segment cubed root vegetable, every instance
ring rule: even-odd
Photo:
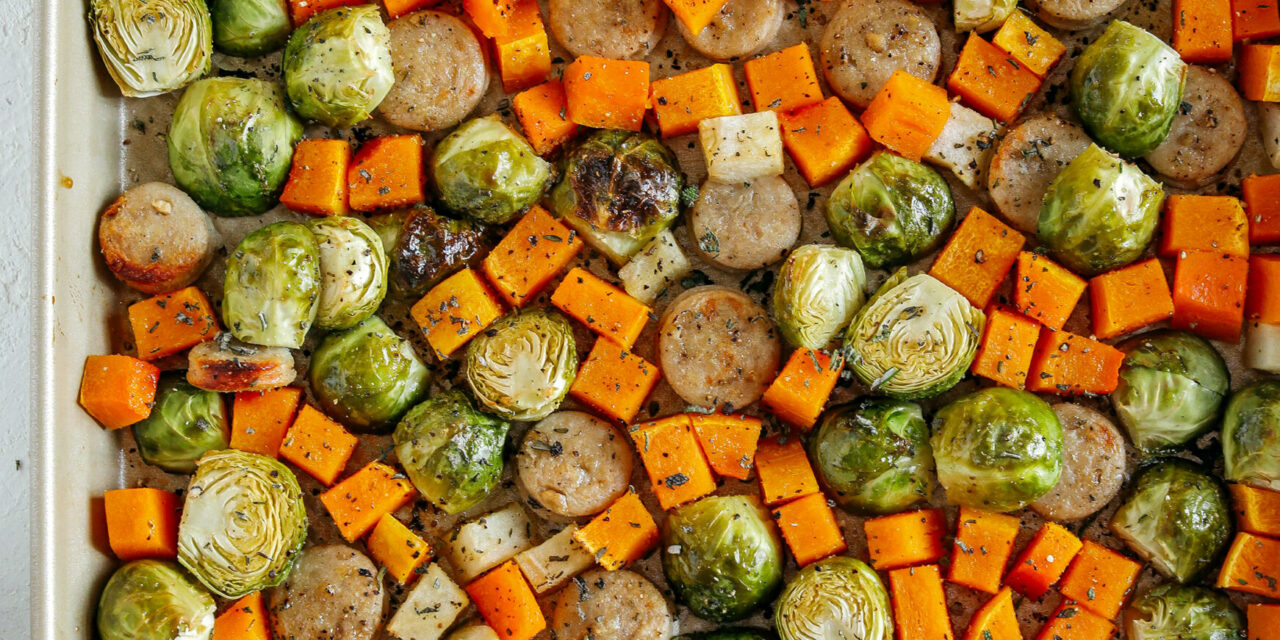
[[[1030,99],[1040,89],[1041,81],[1039,77],[997,46],[985,40],[976,33],[970,33],[957,61],[956,68],[947,79],[947,88],[961,97],[964,101],[982,114],[1001,122],[1011,122],[1016,119]]]
[[[414,494],[414,488],[405,476],[389,465],[378,462],[372,462],[320,495],[320,499],[336,522],[340,532],[348,542],[353,542],[371,530],[385,514],[391,513],[408,503]]]
[[[579,125],[598,128],[611,128],[640,131],[648,105],[650,86],[648,62],[613,60],[591,56],[581,56],[565,67],[562,75],[566,97],[568,119]]]
[[[539,205],[534,204],[484,259],[483,270],[493,288],[510,305],[520,307],[538,294],[581,250],[583,243],[574,230],[568,228]]]
[[[570,395],[593,408],[614,421],[625,424],[633,419],[660,378],[659,369],[654,365],[607,339],[599,338],[583,363],[569,390]]]
[[[114,554],[120,559],[125,561],[143,558],[173,559],[177,557],[178,528],[180,504],[177,496],[171,492],[150,488],[131,488],[105,491],[104,498],[108,543]]]
[[[580,267],[575,267],[565,277],[551,296],[551,303],[571,317],[581,322],[594,332],[628,350],[634,344],[650,317],[651,309],[612,284]]]
[[[1280,242],[1280,174],[1262,175],[1252,175],[1242,180],[1242,198],[1245,204],[1248,219],[1249,239],[1250,244],[1272,244]]]
[[[1243,322],[1246,287],[1249,261],[1243,257],[1208,251],[1186,251],[1177,256],[1173,289],[1174,312],[1171,323],[1175,328],[1193,331],[1208,338],[1230,342],[1238,342]]]
[[[963,640],[985,640],[999,638],[1003,640],[1023,640],[1012,599],[1012,591],[1007,587],[1003,587],[998,593],[979,608],[972,617]]]
[[[1244,531],[1237,533],[1225,557],[1216,583],[1217,587],[1255,594],[1275,599],[1280,597],[1280,540],[1260,536]]]
[[[1083,607],[1107,619],[1115,619],[1131,593],[1143,565],[1092,541],[1085,540],[1081,549],[1075,556],[1063,577],[1059,590],[1065,597],[1075,600]]]
[[[711,23],[726,4],[727,0],[663,0],[673,13],[692,34],[696,35]]]
[[[294,387],[283,387],[263,392],[239,392],[234,397],[232,412],[230,447],[276,458],[286,434],[294,421],[302,395],[302,389]]]
[[[993,44],[1007,52],[1019,63],[1041,78],[1046,75],[1066,51],[1065,45],[1039,26],[1026,14],[1020,11],[1014,11],[1009,16],[993,38]]]
[[[511,0],[510,13],[506,20],[506,34],[493,36],[495,56],[504,92],[513,93],[526,89],[546,80],[551,70],[551,61],[546,30],[539,11],[537,0]]]
[[[648,510],[633,491],[629,491],[593,519],[588,524],[574,532],[573,537],[584,549],[595,557],[597,563],[607,570],[616,570],[629,565],[649,552],[659,539],[659,530]]]
[[[973,373],[1012,388],[1024,389],[1040,332],[1041,324],[1006,307],[995,305],[988,310],[983,337],[971,368]]]
[[[1037,636],[1037,640],[1109,640],[1117,634],[1117,629],[1112,622],[1085,609],[1070,601],[1064,601],[1046,622]]]
[[[896,70],[877,93],[862,115],[862,122],[871,138],[893,151],[911,160],[919,161],[929,149],[944,129],[950,112],[950,106],[945,89],[920,79],[904,71]]]
[[[409,13],[434,6],[440,2],[440,0],[382,0],[383,4],[389,16],[393,20]]]
[[[1267,604],[1249,603],[1246,611],[1248,630],[1247,636],[1248,640],[1280,640],[1280,604]]]
[[[783,148],[778,115],[773,111],[767,110],[755,113],[707,118],[699,122],[698,132],[709,179],[718,182],[730,182],[749,181],[759,177],[781,175],[784,171]]]
[[[535,547],[523,551],[516,555],[515,560],[524,575],[535,591],[540,594],[551,591],[564,584],[580,573],[595,565],[594,557],[584,549],[573,537],[578,528],[576,524],[571,523],[558,533]]]
[[[347,176],[352,159],[351,145],[345,140],[322,139],[307,139],[299,142],[294,151],[291,170],[280,199],[284,206],[293,211],[323,216],[344,215],[349,211]]]
[[[1280,101],[1280,45],[1248,44],[1243,47],[1237,65],[1237,82],[1243,96],[1249,100],[1271,102]]]
[[[1280,492],[1268,489],[1235,483],[1228,485],[1233,499],[1233,508],[1236,514],[1237,527],[1243,531],[1273,538],[1280,538]]]
[[[773,517],[797,564],[802,567],[816,561],[845,551],[847,546],[832,510],[823,494],[815,493],[785,504],[773,510]]]
[[[1087,285],[1086,281],[1040,254],[1024,251],[1019,254],[1015,271],[1014,294],[1015,306],[1025,315],[1038,321],[1050,329],[1061,329],[1071,314]]]
[[[756,111],[772,110],[787,112],[824,100],[818,83],[816,70],[807,43],[801,43],[782,50],[748,60],[743,65],[748,86]]]
[[[131,425],[148,417],[155,398],[160,371],[157,367],[147,362],[124,355],[95,356],[86,358],[79,396],[79,402],[86,411],[105,428],[114,430]]]
[[[1062,395],[1095,394],[1108,394],[1115,390],[1119,380],[1119,371],[1125,355],[1114,347],[1086,337],[1064,331],[1043,330],[1037,344],[1027,382],[1027,389],[1035,392]]]
[[[1275,36],[1280,35],[1280,13],[1274,0],[1231,0],[1233,40],[1237,42],[1244,40],[1261,40]]]
[[[422,140],[418,134],[375,138],[363,144],[356,153],[347,174],[349,208],[363,212],[367,212],[404,207],[425,201],[425,179]]]
[[[418,569],[431,560],[434,554],[431,546],[414,533],[391,513],[384,513],[377,522],[366,541],[366,545],[371,557],[386,569],[388,573],[402,585],[411,582],[418,574]]]
[[[516,562],[512,560],[499,566],[467,585],[465,589],[484,621],[503,640],[529,640],[546,628],[546,623],[533,591],[521,572]]]
[[[929,565],[896,569],[889,572],[890,591],[898,640],[952,640],[954,636],[952,630],[940,572],[937,565]]]
[[[1089,283],[1093,329],[1094,335],[1100,339],[1110,339],[1172,317],[1174,310],[1172,297],[1167,280],[1159,260],[1152,258],[1092,278]]]
[[[839,98],[833,96],[814,104],[778,114],[781,136],[785,147],[799,171],[811,187],[818,187],[841,177],[871,153],[872,141],[865,129]]]
[[[760,442],[756,456],[756,465],[763,501],[768,506],[774,506],[815,493],[820,491],[814,472],[809,462],[801,442],[798,438],[783,435],[766,439]]]
[[[345,467],[357,444],[357,438],[337,423],[312,406],[304,404],[289,429],[279,449],[279,456],[306,472],[326,486],[330,486]]]
[[[948,581],[988,593],[997,593],[1021,523],[1018,517],[989,512],[962,506],[959,511],[956,537],[950,565]]]
[[[271,640],[270,623],[261,591],[256,591],[236,601],[215,619],[212,640]]]
[[[1233,55],[1232,21],[1232,0],[1173,0],[1173,31],[1171,43],[1185,62],[1200,64],[1215,64],[1228,62]]]
[[[445,359],[498,319],[503,313],[502,305],[474,270],[466,268],[440,282],[411,308],[411,315],[421,328],[429,344],[441,360]]]
[[[978,308],[985,308],[1015,262],[1025,241],[1023,235],[980,208],[973,206],[930,267],[929,274],[958,292]]]
[[[835,386],[844,365],[844,357],[839,355],[834,358],[824,351],[800,348],[793,351],[783,369],[767,389],[761,400],[775,415],[806,432],[815,424]]]
[[[139,357],[144,360],[154,360],[181,352],[205,341],[213,339],[221,329],[208,299],[197,287],[190,286],[180,290],[148,298],[130,305],[128,315]]]
[[[505,36],[509,33],[511,19],[516,10],[519,0],[462,0],[462,9],[484,36],[491,38]]]
[[[716,485],[711,469],[693,432],[691,422],[685,413],[672,416],[632,426],[629,431],[650,480],[653,491],[663,509],[670,509],[712,493]]]
[[[311,16],[333,8],[363,4],[367,0],[288,0],[293,25],[297,27],[306,22]]]
[[[1280,323],[1280,255],[1272,254],[1259,254],[1249,257],[1249,264],[1246,303],[1246,312],[1248,320],[1271,324]]]
[[[553,151],[570,138],[577,130],[578,125],[567,118],[567,100],[563,83],[558,80],[551,80],[520,93],[512,98],[512,107],[527,139],[539,155],[545,155]]]
[[[1034,599],[1039,599],[1057,582],[1081,548],[1083,543],[1072,533],[1056,523],[1046,522],[1017,558],[1005,579],[1005,583],[1014,590]]]
[[[946,555],[942,540],[946,527],[945,513],[938,509],[923,509],[867,519],[864,523],[871,566],[878,570],[885,570],[934,563]]]
[[[697,130],[698,122],[706,118],[741,114],[740,102],[731,66],[724,64],[713,64],[706,67],[681,74],[653,81],[651,103],[664,138],[692,133]]]
[[[712,470],[717,474],[746,481],[753,466],[762,424],[761,419],[741,414],[727,415],[716,412],[710,414],[694,413],[688,414],[695,434]]]
[[[1184,251],[1201,250],[1217,252],[1245,257],[1249,255],[1248,223],[1244,209],[1239,199],[1230,196],[1176,195],[1167,196],[1164,204],[1163,231],[1159,253],[1164,256],[1175,256]]]
[[[439,640],[464,610],[470,607],[471,602],[467,595],[441,567],[439,563],[430,563],[425,569],[422,578],[410,592],[386,626],[386,630],[392,637],[404,639]]]

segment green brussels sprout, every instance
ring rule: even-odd
[[[576,376],[578,365],[576,345],[571,326],[559,313],[535,308],[512,311],[498,320],[483,333],[471,341],[467,351],[465,376],[471,390],[480,403],[498,415],[509,420],[534,421],[548,416],[558,408]]]
[[[954,6],[953,13],[956,30],[960,32],[969,31],[983,33],[1000,27],[1006,19],[1017,7],[1017,0],[957,0]]]
[[[665,576],[676,595],[698,617],[718,623],[741,619],[756,611],[781,588],[784,559],[780,535],[770,516],[753,496],[734,495],[708,497],[680,507],[669,513],[662,526],[663,551],[662,562]]]
[[[378,7],[372,4],[332,9],[317,14],[293,32],[284,51],[282,65],[285,86],[290,102],[300,116],[335,128],[348,127],[367,119],[387,95],[395,81],[390,45],[390,31],[382,21]]]
[[[303,125],[287,110],[283,95],[276,85],[262,80],[220,77],[198,81],[187,88],[174,111],[167,136],[168,160],[177,185],[204,208],[224,216],[258,215],[275,206],[290,171],[294,147],[302,137]]]
[[[307,537],[307,515],[296,477],[284,464],[271,457],[233,449],[208,452],[198,461],[196,470],[187,490],[178,531],[178,562],[213,592],[224,598],[234,599],[255,591],[278,585],[286,579]]]
[[[221,396],[217,393],[199,389],[188,383],[183,374],[167,374],[161,377],[153,408],[149,416],[132,427],[139,453],[145,462],[175,473],[190,473],[195,470],[197,460],[206,452],[229,447],[229,422]]]
[[[955,207],[949,187],[941,175],[928,166],[888,152],[878,152],[853,170],[836,186],[827,203],[826,217],[832,234],[838,244],[858,250],[867,266],[877,269],[904,264],[935,250],[954,223]]]
[[[1142,470],[1132,485],[1131,493],[1112,516],[1110,530],[1162,574],[1183,583],[1189,582],[1203,571],[1228,544],[1233,534],[1233,519],[1226,491],[1218,480],[1188,461],[1180,459],[1166,459]]]
[[[1049,185],[1040,210],[1037,234],[1055,258],[1074,271],[1090,276],[1130,263],[1140,257],[1153,237],[1164,195],[1162,187],[1134,165],[1125,162],[1094,144],[1070,162]]]
[[[235,337],[245,342],[262,346],[296,348],[301,347],[310,328],[317,318],[321,291],[320,254],[315,235],[305,225],[294,222],[279,222],[262,227],[246,236],[227,259],[223,299],[221,307],[224,323]]]
[[[807,448],[819,479],[826,490],[845,510],[864,515],[896,513],[930,498],[933,480],[933,454],[929,440],[930,431],[920,406],[912,402],[878,398],[862,398],[854,403],[831,409],[808,438]]]
[[[213,23],[213,45],[220,51],[229,55],[244,57],[258,57],[278,50],[285,45],[292,30],[289,8],[286,0],[207,0]]]
[[[1222,448],[1225,461],[1225,478],[1230,481],[1280,491],[1280,381],[1269,379],[1254,382],[1236,391],[1227,402],[1221,429]]]
[[[539,200],[553,179],[553,166],[536,154],[530,144],[495,115],[466,121],[438,143],[430,160],[432,182],[442,202],[449,210],[491,223],[506,223]]]
[[[1137,26],[1121,20],[1114,20],[1103,33],[1077,57],[1069,78],[1074,110],[1095,140],[1125,157],[1142,157],[1160,145],[1168,135],[1180,105],[1187,66],[1175,50],[1159,38]]]
[[[1207,341],[1193,334],[1180,331],[1156,331],[1131,338],[1117,346],[1126,354],[1120,371],[1118,385],[1110,397],[1117,416],[1137,448],[1145,454],[1154,454],[1184,445],[1209,429],[1217,417],[1230,385],[1229,372],[1221,356]]]
[[[874,392],[900,399],[915,399],[935,396],[951,388],[964,376],[975,355],[985,321],[985,315],[962,296],[932,276],[923,273],[908,278],[905,268],[893,274],[855,315],[844,336],[847,361],[853,373]]]
[[[409,218],[412,209],[402,210],[379,214],[369,217],[367,223],[379,237],[386,257],[388,261],[391,281],[389,289],[394,293],[395,289],[394,281],[395,275],[394,252],[404,232],[405,221]],[[425,205],[420,206],[425,209],[430,209]]]
[[[784,338],[795,347],[821,349],[829,344],[847,325],[865,301],[866,274],[860,257],[856,251],[829,245],[806,245],[793,250],[780,269],[772,297],[773,315]]]
[[[330,216],[312,220],[307,225],[315,237],[318,246],[321,283],[315,326],[324,330],[341,330],[350,328],[373,315],[382,303],[387,291],[387,259],[379,236],[370,226],[356,218],[348,216]]]
[[[395,238],[394,243],[385,247],[390,257],[391,292],[398,298],[415,300],[420,298],[439,282],[465,267],[479,268],[491,244],[491,234],[484,225],[463,219],[456,219],[438,215],[431,207],[419,206],[404,212],[385,215],[398,217],[399,227],[394,230]]]
[[[865,640],[891,640],[893,636],[893,622],[888,595],[876,572],[864,563],[851,557],[838,556],[816,562],[805,567],[788,583],[775,603],[775,626],[782,640],[827,640],[833,638]]]
[[[104,640],[206,640],[212,637],[216,608],[213,598],[200,586],[192,582],[174,563],[156,560],[137,560],[123,565],[114,572],[103,589],[98,603],[97,620],[98,635]]]
[[[732,627],[718,629],[713,631],[699,632],[676,636],[673,640],[778,640],[777,635],[769,630],[752,628]]]
[[[309,366],[309,379],[316,401],[327,414],[335,417],[355,431],[385,433],[428,392],[431,373],[417,356],[411,344],[399,336],[379,317],[373,316],[345,331],[327,335],[315,349]]]
[[[1245,620],[1238,608],[1222,593],[1204,586],[1167,583],[1153,588],[1132,602],[1125,614],[1126,637],[1130,640],[1245,640]]]
[[[466,510],[479,503],[498,485],[503,469],[503,448],[510,425],[504,421],[477,410],[463,391],[454,389],[436,395],[414,407],[402,419],[395,429],[393,438],[397,457],[421,495],[447,514],[453,514]]]
[[[616,265],[624,264],[660,232],[670,226],[678,216],[685,178],[673,153],[657,139],[644,133],[616,130],[600,130],[591,134],[565,154],[560,180],[550,191],[549,198],[553,212],[581,235],[586,242],[604,254]]]
[[[939,479],[951,503],[1004,513],[1026,506],[1050,491],[1060,479],[1063,463],[1063,430],[1057,416],[1046,402],[1033,393],[1001,387],[989,387],[962,397],[942,407],[934,416],[932,444]]]
[[[208,73],[212,64],[212,30],[209,12],[203,0],[91,0],[88,15],[95,43],[106,68],[125,96],[138,98],[158,95],[184,87]]]

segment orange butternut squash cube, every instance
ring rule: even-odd
[[[942,541],[946,527],[946,517],[940,509],[921,509],[867,519],[864,523],[871,566],[878,570],[887,570],[936,562],[946,554]]]
[[[1031,98],[1040,89],[1041,81],[1037,75],[995,45],[986,41],[976,33],[971,33],[962,50],[954,70],[947,80],[947,88],[960,96],[964,101],[982,114],[1001,122],[1011,122],[1016,119]]]
[[[1247,640],[1280,640],[1280,604],[1263,604],[1251,603],[1247,605],[1246,614],[1248,627]]]
[[[1231,0],[1233,40],[1237,42],[1245,40],[1260,40],[1280,35],[1280,13],[1274,0]]]
[[[530,640],[546,628],[546,622],[532,589],[514,560],[508,560],[464,587],[485,622],[501,640]]]
[[[1243,531],[1273,538],[1280,538],[1280,491],[1263,488],[1232,482],[1228,487],[1233,498],[1232,502],[1238,528]]]
[[[371,557],[386,569],[389,574],[401,584],[407,584],[417,577],[419,569],[432,559],[433,553],[431,546],[414,533],[389,511],[380,517],[366,541],[366,545]]]
[[[653,81],[651,86],[652,96],[651,101],[663,138],[696,132],[700,121],[707,118],[741,114],[741,107],[731,66],[724,64],[714,64],[681,74]]]
[[[757,471],[763,500],[766,505],[771,507],[821,491],[800,439],[783,435],[765,439],[759,443],[756,458]]]
[[[783,142],[798,170],[810,186],[817,187],[839,178],[871,153],[872,141],[866,130],[839,98],[832,96],[820,102],[778,114]]]
[[[462,8],[465,13],[485,37],[494,38],[505,36],[510,32],[512,18],[516,11],[516,6],[520,0],[462,0]]]
[[[1280,45],[1264,44],[1246,44],[1243,48],[1237,64],[1237,82],[1243,96],[1250,100],[1268,102],[1280,102]]]
[[[511,306],[519,307],[537,295],[581,250],[583,243],[575,231],[568,228],[539,205],[534,204],[484,259],[483,270],[494,290]]]
[[[997,305],[988,310],[982,339],[971,368],[973,373],[1009,387],[1020,389],[1025,388],[1041,325],[1037,322],[1005,307]]]
[[[584,324],[595,333],[628,349],[634,344],[650,317],[651,309],[616,286],[580,267],[575,267],[565,277],[551,296],[551,303],[565,313]]]
[[[658,367],[613,342],[602,338],[597,339],[569,389],[569,394],[613,420],[625,424],[633,419],[660,378]]]
[[[411,315],[421,328],[429,344],[441,360],[445,359],[498,319],[504,313],[501,303],[491,292],[475,271],[466,268],[440,282],[411,308]]]
[[[663,0],[673,13],[693,35],[697,35],[715,19],[728,0]]]
[[[1082,542],[1073,534],[1062,526],[1052,522],[1046,522],[1018,556],[1005,579],[1005,583],[1013,589],[1031,598],[1039,599],[1058,581],[1082,546]]]
[[[1066,46],[1033,21],[1031,17],[1020,11],[1013,11],[993,37],[993,44],[1006,52],[1022,65],[1041,78],[1047,75],[1052,68],[1066,51]]]
[[[742,480],[747,480],[753,465],[763,422],[758,418],[741,414],[727,415],[716,412],[709,414],[694,413],[688,414],[695,434],[712,470],[717,474]]]
[[[1138,576],[1142,569],[1142,565],[1093,541],[1085,540],[1081,549],[1076,555],[1063,577],[1059,590],[1065,597],[1075,600],[1083,607],[1107,619],[1115,619],[1132,591]]]
[[[355,211],[367,212],[404,207],[423,202],[425,198],[425,184],[424,161],[421,136],[415,134],[379,137],[364,143],[356,153],[347,173],[349,207]]]
[[[271,640],[270,624],[261,591],[256,591],[238,600],[215,619],[212,640]]]
[[[155,398],[160,371],[157,367],[147,362],[126,355],[95,355],[86,358],[79,395],[79,404],[104,427],[112,430],[129,426],[148,417]]]
[[[1021,631],[1012,600],[1012,592],[1008,587],[1004,587],[993,597],[985,603],[974,613],[962,640],[983,640],[999,638],[1003,640],[1022,640]]]
[[[633,426],[628,430],[651,482],[653,491],[663,509],[667,510],[712,493],[716,485],[711,469],[692,429],[691,422],[686,414],[679,414]]]
[[[1118,631],[1115,625],[1109,620],[1081,607],[1076,603],[1065,600],[1049,618],[1037,636],[1037,640],[1109,640],[1115,636]]]
[[[949,572],[948,580],[983,592],[995,594],[1001,589],[1001,580],[1021,525],[1020,519],[1016,516],[989,512],[961,505],[958,517],[957,532]]]
[[[295,418],[302,395],[302,389],[295,387],[283,387],[261,392],[240,392],[235,395],[233,405],[230,444],[232,448],[247,451],[274,458],[278,457],[280,447]]]
[[[1036,347],[1027,381],[1027,389],[1039,393],[1051,393],[1060,395],[1093,394],[1108,394],[1115,390],[1118,383],[1119,370],[1125,355],[1114,347],[1086,337],[1064,331],[1043,330]]]
[[[1272,244],[1280,242],[1280,173],[1262,176],[1251,175],[1242,181],[1242,197],[1247,212],[1249,235],[1249,243],[1254,244]]]
[[[568,140],[577,131],[578,125],[567,118],[567,99],[563,83],[558,80],[551,80],[521,92],[512,98],[512,107],[527,139],[539,155],[547,155]]]
[[[1087,286],[1087,282],[1064,267],[1037,253],[1025,251],[1019,254],[1015,272],[1014,295],[1015,306],[1025,315],[1054,330],[1061,329],[1068,319]]]
[[[942,132],[950,115],[950,105],[946,90],[903,71],[897,70],[877,93],[862,115],[862,123],[872,139],[908,159],[919,161]]]
[[[802,567],[822,559],[845,551],[847,546],[832,509],[822,493],[814,493],[792,501],[772,510],[774,520],[798,565]]]
[[[954,638],[939,568],[936,564],[901,568],[889,572],[889,584],[898,640],[950,640]]]
[[[595,558],[597,563],[607,570],[616,570],[627,566],[639,559],[651,550],[659,540],[659,530],[648,510],[634,491],[628,491],[604,511],[596,515],[588,524],[573,532],[573,539]]]
[[[205,341],[213,339],[220,330],[212,304],[198,288],[190,286],[180,290],[146,299],[130,305],[128,315],[139,357],[144,360],[154,360],[181,352]]]
[[[177,496],[171,492],[150,488],[131,488],[106,491],[104,495],[108,543],[114,554],[123,561],[145,558],[172,559],[177,558],[177,547],[180,504]]]
[[[416,492],[408,479],[391,466],[374,461],[320,495],[320,499],[336,523],[340,532],[348,542],[352,542],[369,532],[384,515],[392,513],[410,501]]]
[[[930,267],[929,273],[965,297],[976,307],[985,308],[1015,262],[1025,241],[1023,235],[980,208],[972,207]]]
[[[537,0],[513,0],[511,13],[507,20],[507,33],[494,36],[495,56],[504,92],[516,93],[545,81],[551,72],[551,59],[546,30],[539,11]]]
[[[1164,204],[1163,233],[1159,247],[1160,254],[1164,256],[1176,256],[1182,251],[1205,250],[1247,257],[1249,253],[1248,222],[1241,200],[1228,196],[1184,195],[1176,194],[1167,197]]]
[[[291,170],[280,198],[281,203],[290,210],[319,216],[346,215],[349,211],[348,193],[349,189],[347,179],[352,157],[351,145],[345,140],[322,139],[306,139],[299,142],[294,151]]]
[[[823,351],[801,348],[793,351],[783,369],[766,390],[761,400],[774,414],[805,432],[815,424],[834,388],[844,365],[843,355],[833,359],[831,355]]]
[[[622,129],[640,131],[648,106],[650,87],[650,70],[648,62],[605,59],[593,56],[580,56],[564,69],[562,78],[566,96],[568,119],[576,124],[589,127]]]
[[[1185,62],[1201,64],[1217,64],[1230,61],[1233,53],[1232,0],[1173,0],[1173,31],[1171,44]]]
[[[1089,282],[1093,328],[1094,335],[1100,339],[1109,339],[1172,317],[1174,310],[1172,296],[1162,267],[1158,259],[1152,258],[1092,278]]]
[[[330,486],[345,467],[357,444],[357,438],[337,423],[312,406],[304,404],[287,433],[279,449],[280,457],[305,471],[326,486]]]
[[[774,110],[780,112],[787,112],[822,101],[823,95],[817,80],[817,74],[807,43],[801,43],[782,50],[747,60],[743,65],[748,86],[756,111]]]
[[[1244,531],[1237,533],[1222,563],[1216,586],[1222,588],[1269,597],[1273,599],[1280,598],[1280,540],[1260,536]]]
[[[1249,261],[1243,257],[1208,251],[1189,251],[1180,253],[1176,263],[1173,290],[1174,313],[1172,319],[1172,327],[1193,331],[1211,339],[1233,342],[1238,341],[1243,321]]]

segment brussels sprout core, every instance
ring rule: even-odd
[[[807,565],[787,584],[775,603],[775,625],[782,640],[827,640],[831,638],[843,638],[865,640],[891,640],[893,636],[893,622],[888,595],[876,572],[863,562],[850,557],[838,556]]]
[[[380,238],[374,230],[357,218],[346,216],[333,216],[311,220],[308,225],[317,240],[321,280],[316,326],[325,330],[340,330],[350,328],[373,315],[380,305],[387,291],[387,258]]]

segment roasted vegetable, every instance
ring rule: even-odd
[[[287,0],[208,0],[209,10],[212,17],[213,39],[214,47],[222,53],[243,57],[255,57],[270,53],[284,47],[292,30],[292,25]]]
[[[930,431],[920,406],[911,402],[877,398],[862,398],[854,403],[829,410],[808,440],[807,448],[819,480],[830,495],[844,508],[855,513],[866,515],[895,513],[920,502],[929,500],[933,482],[933,454],[929,439]]]
[[[499,319],[469,344],[466,361],[466,377],[469,387],[482,404],[505,419],[527,421],[540,420],[556,410],[567,393],[577,373],[578,362],[576,344],[570,324],[558,313],[534,308],[514,311]]]
[[[430,381],[430,372],[417,356],[411,344],[397,335],[380,317],[372,316],[346,331],[327,335],[313,353],[309,370],[311,388],[317,402],[326,412],[354,430],[381,433],[386,432],[416,403],[426,394]]]
[[[317,242],[321,283],[316,321],[316,327],[325,330],[341,330],[350,328],[373,315],[381,304],[387,290],[387,258],[379,236],[371,227],[357,218],[348,216],[329,216],[310,221],[308,225]]]
[[[401,420],[394,432],[396,455],[410,479],[422,496],[446,513],[453,514],[470,508],[485,498],[498,483],[503,469],[503,446],[510,425],[504,421],[477,410],[463,391],[455,389],[434,396],[411,409]]]
[[[1125,613],[1126,636],[1131,640],[1243,640],[1245,636],[1245,619],[1239,609],[1222,593],[1204,586],[1167,583],[1153,588],[1134,600]]]
[[[957,31],[973,31],[981,33],[993,30],[1001,26],[1009,15],[1016,10],[1018,0],[957,0],[954,5],[953,13],[955,26]]]
[[[940,174],[925,165],[888,152],[879,152],[854,169],[836,186],[827,203],[826,216],[832,235],[838,244],[858,250],[867,265],[876,269],[896,266],[912,261],[935,249],[955,221],[955,207],[949,187]]]
[[[699,632],[677,636],[674,640],[777,640],[777,635],[769,630],[752,628],[732,627],[718,629],[714,631]]]
[[[1225,478],[1229,481],[1280,491],[1280,381],[1268,379],[1251,383],[1233,393],[1227,403],[1221,427],[1222,448],[1225,461]]]
[[[404,211],[376,216],[369,222],[383,237],[383,244],[390,261],[390,292],[397,298],[416,301],[440,281],[464,267],[479,267],[490,244],[489,233],[484,226],[469,220],[445,217],[426,205]]]
[[[1222,357],[1207,341],[1193,334],[1179,331],[1157,331],[1131,338],[1118,346],[1126,354],[1119,376],[1119,384],[1110,397],[1117,416],[1138,449],[1145,454],[1157,453],[1184,445],[1210,428],[1216,420],[1230,385],[1230,376]]]
[[[815,349],[823,349],[844,329],[865,301],[866,274],[859,254],[853,250],[829,245],[805,245],[792,251],[779,271],[777,283],[772,294],[772,309],[774,318],[784,338],[794,346]]]
[[[283,54],[282,69],[287,94],[294,109],[302,118],[318,121],[330,127],[347,127],[367,119],[387,95],[395,81],[390,46],[390,32],[383,23],[377,5],[368,4],[327,10],[314,16],[293,32]]]
[[[837,556],[806,566],[788,583],[775,603],[774,621],[781,640],[827,640],[833,638],[844,638],[864,640],[890,640],[894,637],[893,622],[888,594],[874,570],[864,563],[851,557]]]
[[[202,587],[192,581],[173,563],[154,560],[139,560],[123,565],[115,571],[104,587],[98,602],[97,631],[102,640],[207,640],[212,637],[216,607],[214,600]]]
[[[278,222],[261,228],[246,236],[227,259],[223,298],[221,307],[223,322],[233,336],[250,344],[273,347],[300,348],[317,317],[321,292],[320,254],[315,235],[305,225],[294,222]]]
[[[212,63],[212,30],[209,12],[203,0],[91,0],[88,15],[96,45],[106,68],[125,96],[138,98],[158,95],[184,87],[208,73]]]
[[[221,397],[216,393],[199,389],[188,383],[180,373],[162,375],[154,404],[149,416],[132,426],[139,453],[145,462],[175,473],[191,473],[195,469],[197,461],[205,452],[228,448],[230,434],[228,417]]]
[[[452,211],[490,223],[505,223],[524,211],[541,198],[553,178],[553,165],[538,156],[526,140],[494,115],[466,121],[438,143],[430,160],[431,179],[443,205]]]

